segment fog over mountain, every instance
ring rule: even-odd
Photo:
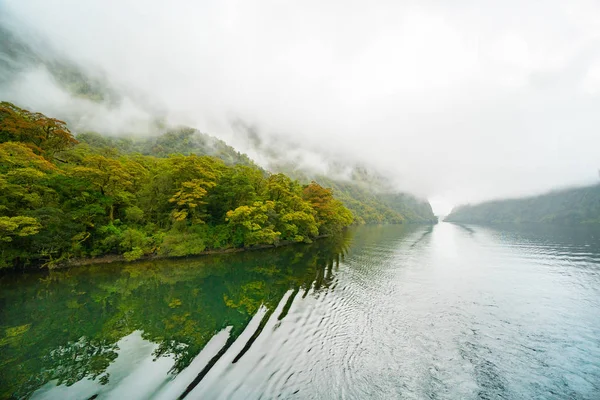
[[[452,204],[536,193],[558,187],[597,182],[600,163],[600,4],[595,1],[456,1],[452,2],[430,1],[311,1],[285,2],[263,1],[149,1],[1,0],[0,7],[1,41],[23,41],[34,50],[35,58],[5,46],[0,58],[0,99],[68,120],[76,130],[90,129],[109,134],[149,134],[160,123],[189,125],[220,138],[264,164],[286,160],[325,171],[333,163],[362,164],[386,175],[395,187],[429,198],[442,213]],[[47,67],[54,62],[69,62],[97,83],[99,98],[79,97],[67,88]]]

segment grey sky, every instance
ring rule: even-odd
[[[115,86],[133,94],[116,113],[69,99],[41,71],[29,71],[3,89],[8,99],[49,112],[61,106],[77,106],[94,127],[105,123],[113,131],[128,123],[142,133],[147,109],[166,110],[170,121],[189,124],[221,138],[261,160],[231,126],[232,119],[241,119],[257,127],[264,140],[277,144],[281,138],[304,145],[308,160],[330,157],[353,159],[387,172],[399,187],[430,198],[438,208],[457,203],[534,193],[555,187],[597,181],[600,162],[600,3],[596,1],[327,1],[196,1],[0,0],[0,12],[23,32],[35,32],[82,66],[105,75]]]

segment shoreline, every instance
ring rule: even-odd
[[[109,254],[97,257],[75,258],[60,263],[51,267],[45,267],[42,265],[38,265],[38,269],[60,269],[97,264],[108,264],[116,262],[128,263],[134,263],[140,261],[148,261],[166,259],[173,259],[199,257],[210,255],[230,254],[251,251],[270,249],[297,244],[312,244],[304,242],[282,241],[277,244],[266,244],[249,247],[233,248],[217,249],[205,250],[196,254],[191,254],[184,256],[172,256],[155,254],[142,256],[138,259],[129,261],[125,259],[123,255],[113,254]],[[439,221],[432,222],[426,221],[420,221],[401,224],[392,224],[395,225],[436,225]],[[314,236],[313,241],[334,236],[329,234]],[[36,266],[22,268],[26,270],[34,269]],[[387,224],[366,224],[364,225],[388,225]],[[345,231],[351,227],[347,227],[342,230]]]
[[[132,264],[138,262],[158,260],[177,259],[193,258],[214,255],[230,254],[253,251],[271,249],[293,245],[312,244],[304,242],[283,241],[276,244],[266,244],[249,247],[233,248],[215,249],[205,250],[199,253],[182,256],[174,256],[154,254],[146,255],[131,261],[126,260],[122,254],[108,254],[96,257],[88,257],[74,258],[60,262],[52,266],[41,263],[35,263],[19,268],[12,268],[0,269],[0,275],[15,273],[26,273],[36,271],[47,271],[65,269],[100,264],[108,264],[117,263]],[[314,241],[333,236],[331,235],[320,235],[312,239]]]
[[[277,244],[266,244],[249,247],[233,248],[215,249],[205,250],[199,253],[182,256],[176,256],[153,254],[143,256],[138,259],[129,261],[125,259],[122,254],[108,254],[96,257],[83,257],[73,258],[63,261],[51,266],[46,263],[37,262],[25,266],[14,268],[4,268],[0,269],[0,276],[13,273],[26,273],[36,271],[47,271],[99,264],[106,264],[119,263],[130,264],[145,261],[192,258],[213,255],[231,254],[252,251],[271,249],[298,244],[312,244],[304,242],[282,241]],[[435,225],[440,222],[439,221],[417,221],[400,224],[363,224],[366,225]],[[324,235],[320,235],[312,239],[313,241],[334,236],[329,233]],[[353,226],[350,226],[343,229],[345,231]]]

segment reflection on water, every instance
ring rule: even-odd
[[[310,246],[291,246],[270,250],[184,260],[145,262],[123,265],[103,265],[54,271],[48,274],[31,274],[2,277],[0,300],[2,305],[0,332],[5,333],[0,343],[1,399],[11,395],[18,397],[26,396],[50,381],[38,394],[42,397],[60,397],[58,393],[68,393],[80,398],[110,391],[119,386],[142,386],[130,377],[136,373],[144,384],[163,384],[185,369],[217,333],[226,330],[230,341],[235,340],[260,308],[272,312],[287,291],[326,288],[333,279],[332,269],[343,255],[345,238],[322,240]],[[149,373],[155,375],[156,381],[148,382]],[[56,384],[64,386],[59,391],[54,388]]]
[[[600,233],[589,229],[462,226],[442,223],[432,227],[375,226],[358,228],[343,237],[271,250],[204,258],[78,268],[64,271],[3,277],[0,283],[0,397],[67,398],[218,398],[441,398],[524,398],[597,399],[600,392]]]

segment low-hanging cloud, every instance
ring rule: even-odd
[[[308,1],[286,2],[264,1],[148,1],[6,0],[0,4],[0,12],[18,35],[36,34],[79,66],[101,73],[112,86],[129,95],[122,108],[106,108],[107,115],[94,115],[95,109],[43,89],[52,87],[38,70],[20,76],[24,85],[37,82],[26,97],[14,84],[1,96],[26,102],[43,111],[76,108],[95,130],[117,109],[110,132],[130,123],[129,131],[142,131],[155,110],[172,123],[188,124],[215,135],[252,154],[256,149],[234,121],[258,127],[260,140],[285,153],[286,142],[326,159],[347,159],[385,172],[397,187],[447,203],[471,202],[496,197],[530,194],[555,187],[596,181],[600,162],[600,6],[595,1],[494,1],[480,2],[400,1]]]

